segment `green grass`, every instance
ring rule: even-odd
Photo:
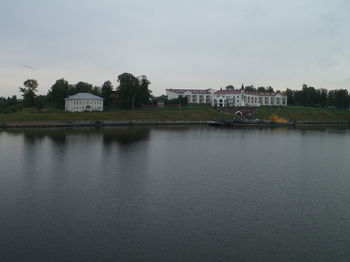
[[[22,110],[14,113],[4,114],[0,114],[0,122],[13,122],[46,121],[72,121],[95,120],[99,121],[106,120],[180,120],[196,120],[201,121],[217,119],[220,117],[220,113],[213,109],[207,105],[200,105],[196,106],[189,106],[181,108],[164,108],[160,109],[156,108],[128,110],[110,110],[102,112],[94,112],[70,113],[55,109],[45,109],[39,110],[31,108]]]
[[[14,113],[4,114],[0,114],[0,123],[3,122],[56,121],[82,121],[87,120],[94,121],[113,120],[117,121],[142,120],[180,120],[178,121],[194,120],[203,121],[220,119],[220,113],[213,109],[207,105],[197,105],[195,106],[189,106],[181,108],[166,108],[160,109],[156,108],[127,110],[110,110],[101,112],[68,113],[61,110],[53,109],[44,109],[40,110],[29,108]],[[267,119],[273,112],[279,116],[287,119],[294,120],[327,121],[339,121],[343,120],[350,121],[350,112],[345,110],[340,110],[309,107],[290,106],[286,107],[264,107],[258,108],[256,113],[253,114],[253,118]],[[231,118],[229,115],[224,118]]]
[[[252,115],[254,118],[267,119],[272,113],[276,113],[278,116],[283,117],[287,119],[294,120],[299,120],[322,121],[350,121],[350,112],[346,110],[341,110],[321,108],[310,107],[292,106],[285,107],[262,107],[258,108],[256,113]]]

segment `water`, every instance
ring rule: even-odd
[[[313,129],[227,129],[182,127],[178,128],[124,128],[100,130],[48,130],[0,131],[0,261],[201,261],[350,261],[350,129],[333,128]]]

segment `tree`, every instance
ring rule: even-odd
[[[305,84],[303,84],[302,91],[302,104],[308,106],[314,106],[320,103],[318,103],[318,102],[316,89],[313,87],[309,87]]]
[[[226,85],[226,90],[233,90],[236,88],[232,85],[228,85],[227,87]]]
[[[267,92],[265,88],[266,87],[261,86],[257,88],[257,91],[260,92]]]
[[[103,83],[101,90],[101,95],[103,99],[104,97],[104,105],[107,107],[111,106],[113,98],[114,93],[113,89],[113,85],[112,85],[111,81],[108,80]]]
[[[288,88],[287,88],[286,92],[288,104],[294,104],[294,91]]]
[[[252,85],[248,86],[245,86],[245,91],[250,92],[255,92],[258,90]]]
[[[141,75],[143,76],[139,77],[139,92],[140,99],[142,104],[149,104],[151,99],[151,92],[148,88],[151,83],[147,78],[145,75]]]
[[[23,83],[24,87],[21,87],[19,88],[21,93],[22,93],[23,101],[24,106],[29,107],[31,107],[35,105],[35,101],[38,84],[38,83],[36,80],[32,79],[28,79]]]
[[[339,108],[348,108],[349,106],[349,98],[348,91],[344,89],[338,89],[340,90],[335,90],[335,106]]]
[[[35,99],[35,105],[37,109],[41,109],[47,106],[48,104],[48,98],[47,96],[39,95],[41,96],[37,96]]]
[[[95,86],[95,88],[94,86],[91,92],[93,94],[97,96],[101,96],[101,88],[99,86]]]
[[[319,91],[320,103],[322,107],[325,107],[327,104],[328,90],[323,88],[324,89],[319,89]]]
[[[60,79],[55,82],[55,83],[51,88],[47,94],[49,102],[52,106],[63,109],[65,104],[65,100],[64,99],[68,97],[71,94],[72,88],[69,84],[65,79]]]
[[[141,77],[140,80],[136,77],[129,73],[124,73],[120,75],[119,74],[118,79],[119,85],[116,92],[117,95],[118,105],[123,108],[131,108],[138,107],[146,100],[150,98],[149,95],[147,99],[147,91],[150,95],[150,91],[148,89],[148,85],[151,83],[145,77]],[[141,82],[143,86],[141,89]]]
[[[270,93],[274,92],[274,90],[271,86],[267,86],[269,87],[266,87],[266,92]]]
[[[73,94],[80,93],[92,93],[93,91],[93,86],[91,84],[84,82],[81,81],[79,82],[74,86],[72,92],[73,90]]]

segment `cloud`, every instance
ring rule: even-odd
[[[26,69],[35,71],[34,70],[36,69],[32,66],[27,64],[23,64],[21,65],[20,66],[20,67]]]
[[[151,88],[154,95],[163,94],[166,88],[217,88],[225,84],[240,86],[242,82],[258,85],[272,85],[275,89],[298,88],[304,83],[314,82],[318,87],[331,86],[336,83],[336,87],[348,88],[350,84],[342,81],[349,77],[350,53],[348,46],[350,39],[349,29],[350,19],[348,15],[350,0],[321,1],[311,0],[282,1],[272,0],[261,1],[257,0],[219,0],[214,2],[210,0],[147,0],[84,0],[36,1],[13,0],[4,2],[0,9],[0,31],[2,37],[0,43],[0,69],[3,76],[0,80],[0,95],[11,95],[19,84],[29,78],[37,78],[44,93],[58,79],[63,77],[72,82],[85,81],[98,85],[109,79],[116,81],[116,76],[124,72],[129,72],[138,75],[146,74],[152,83]]]

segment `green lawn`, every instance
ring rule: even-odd
[[[110,110],[102,112],[68,113],[60,110],[50,109],[44,109],[40,110],[34,109],[26,109],[14,113],[4,114],[0,114],[0,122],[6,122],[49,121],[71,121],[94,120],[162,120],[196,120],[201,121],[217,119],[220,117],[220,113],[213,109],[207,105],[200,105],[196,106],[189,106],[181,108],[164,108],[160,109],[156,108],[128,110]]]
[[[220,119],[220,113],[207,105],[199,105],[195,106],[189,106],[181,108],[166,108],[160,109],[156,108],[128,110],[112,110],[101,112],[68,113],[61,110],[53,109],[44,109],[40,110],[34,109],[25,109],[14,113],[4,114],[0,114],[0,122],[17,122],[40,121],[65,121],[102,120],[119,120],[123,121],[134,120],[180,120],[178,121],[194,120],[203,121]],[[319,108],[307,107],[289,106],[287,107],[262,107],[257,109],[257,112],[253,114],[253,118],[267,119],[273,113],[290,120],[332,121],[345,120],[350,121],[350,112],[345,110],[340,110]],[[231,118],[228,115],[224,118]]]
[[[276,113],[278,116],[283,117],[287,119],[294,120],[299,120],[322,121],[339,121],[343,120],[350,121],[350,112],[346,110],[341,110],[321,108],[310,107],[292,106],[285,107],[262,107],[258,108],[256,113],[252,115],[255,118],[267,119],[272,113]]]

